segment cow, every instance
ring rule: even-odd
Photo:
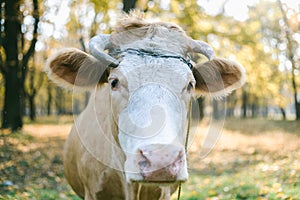
[[[187,158],[185,149],[187,122],[191,99],[203,95],[210,95],[216,98],[224,97],[245,83],[246,75],[244,68],[238,63],[228,59],[215,57],[213,49],[205,42],[192,39],[178,25],[168,22],[150,22],[137,15],[127,15],[121,18],[111,34],[100,34],[93,37],[89,43],[90,54],[75,48],[65,48],[54,53],[47,61],[45,69],[50,79],[62,87],[75,91],[90,91],[90,99],[86,107],[76,119],[65,144],[64,151],[64,170],[65,176],[74,191],[82,198],[86,200],[113,199],[140,200],[170,199],[171,194],[175,192],[179,184],[188,179]],[[191,54],[201,54],[208,58],[206,62],[194,63],[188,59]]]

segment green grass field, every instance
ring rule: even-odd
[[[191,142],[192,146],[189,149],[189,165],[190,177],[188,181],[183,184],[181,199],[188,200],[204,199],[209,200],[228,199],[300,199],[300,123],[289,121],[273,121],[262,119],[227,119],[224,126],[221,136],[212,152],[203,159],[198,158],[201,146],[199,142],[208,128],[209,121],[205,120],[199,125],[197,133]],[[36,123],[30,123],[25,126],[22,132],[16,133],[0,132],[0,199],[10,200],[21,199],[53,200],[62,199],[79,199],[70,188],[64,178],[62,162],[62,152],[64,141],[71,127],[72,117],[40,118]],[[176,192],[172,199],[176,199]]]

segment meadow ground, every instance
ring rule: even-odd
[[[300,199],[300,123],[291,121],[275,121],[263,119],[226,119],[221,136],[212,152],[204,158],[200,157],[201,140],[209,127],[209,120],[204,120],[197,128],[197,132],[190,142],[189,155],[189,165],[190,177],[188,181],[183,184],[181,199],[188,200],[204,199],[209,200],[228,199]],[[53,200],[60,199],[78,199],[65,180],[63,175],[62,152],[64,141],[71,127],[72,117],[55,117],[51,118],[41,118],[36,122],[25,125],[21,133],[9,133],[5,131],[0,131],[0,199],[10,200],[21,199]],[[177,199],[175,193],[172,199]]]

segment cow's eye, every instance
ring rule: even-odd
[[[187,87],[187,91],[190,92],[194,87],[194,83],[193,82],[189,82],[189,83]]]
[[[117,79],[113,79],[112,81],[111,79],[110,85],[111,83],[111,88],[114,89],[116,89],[119,85],[119,80]]]

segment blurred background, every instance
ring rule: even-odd
[[[73,120],[73,114],[77,115],[85,107],[89,97],[89,93],[83,93],[72,96],[72,92],[65,91],[48,80],[43,70],[47,58],[62,47],[75,47],[88,52],[88,42],[91,37],[99,33],[110,33],[122,13],[134,9],[144,11],[147,19],[173,22],[178,24],[193,38],[205,41],[213,47],[217,56],[234,59],[241,63],[246,69],[248,76],[246,85],[228,96],[225,109],[224,104],[207,97],[198,99],[195,103],[199,105],[202,122],[199,129],[205,131],[205,126],[209,124],[208,117],[219,118],[219,113],[225,110],[226,118],[223,137],[213,153],[198,166],[197,155],[198,148],[191,148],[191,154],[195,153],[195,158],[191,156],[192,179],[183,190],[184,199],[300,199],[299,161],[300,153],[300,37],[300,2],[295,0],[188,0],[109,0],[0,0],[0,118],[1,124],[0,137],[0,199],[77,199],[65,182],[63,175],[61,153],[64,140]],[[205,60],[200,57],[199,62]]]

